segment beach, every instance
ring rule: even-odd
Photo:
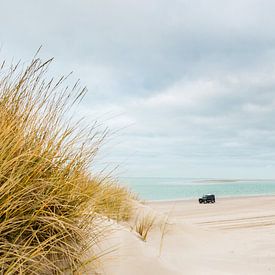
[[[275,274],[275,196],[259,196],[255,197],[216,198],[216,204],[199,204],[197,200],[155,201],[145,203],[137,207],[137,213],[148,211],[161,218],[149,233],[147,241],[142,241],[136,232],[129,227],[121,225],[113,233],[104,245],[111,246],[115,250],[105,255],[103,270],[98,274],[127,275],[149,275],[156,274],[160,275],[179,274]]]

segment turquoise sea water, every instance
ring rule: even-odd
[[[122,178],[122,183],[138,194],[140,199],[149,200],[167,200],[182,199],[197,198],[205,194],[212,193],[219,197],[243,196],[256,195],[275,195],[275,180],[228,180],[206,179],[184,178],[143,178]]]

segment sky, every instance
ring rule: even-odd
[[[98,120],[110,129],[112,133],[98,158],[99,165],[114,167],[119,166],[116,170],[117,176],[142,177],[252,178],[275,178],[275,1],[271,0],[188,0],[99,0],[54,0],[0,1],[0,58],[29,61],[39,46],[43,46],[40,55],[44,58],[55,57],[51,72],[62,75],[74,71],[73,78],[79,79],[89,90],[80,107],[78,115],[85,116],[89,123]]]

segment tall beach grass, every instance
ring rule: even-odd
[[[28,66],[2,64],[0,72],[0,274],[64,274],[66,270],[70,275],[83,265],[83,260],[91,255],[96,258],[98,256],[91,254],[104,229],[104,217],[120,220],[128,219],[131,214],[131,197],[127,191],[105,178],[89,173],[92,161],[107,132],[99,132],[94,125],[90,127],[79,127],[79,123],[72,124],[69,117],[70,109],[81,100],[85,93],[85,89],[79,88],[78,82],[70,89],[64,85],[65,77],[56,80],[47,78],[47,70],[52,60],[44,62],[35,57]]]

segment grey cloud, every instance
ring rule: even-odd
[[[55,56],[56,60],[52,73],[67,73],[74,69],[76,78],[80,77],[90,90],[78,115],[86,115],[88,119],[101,118],[106,125],[115,130],[121,129],[108,148],[113,148],[107,161],[124,163],[128,174],[153,175],[183,175],[215,176],[217,175],[255,177],[275,176],[273,170],[264,168],[274,161],[275,74],[275,34],[274,1],[246,0],[233,1],[209,0],[138,1],[130,0],[82,0],[77,2],[71,0],[49,1],[45,2],[34,0],[25,2],[12,0],[1,4],[0,31],[1,55],[29,60],[40,44],[45,45],[41,53],[45,57]],[[248,168],[253,166],[253,172]],[[218,166],[220,172],[215,171]]]

